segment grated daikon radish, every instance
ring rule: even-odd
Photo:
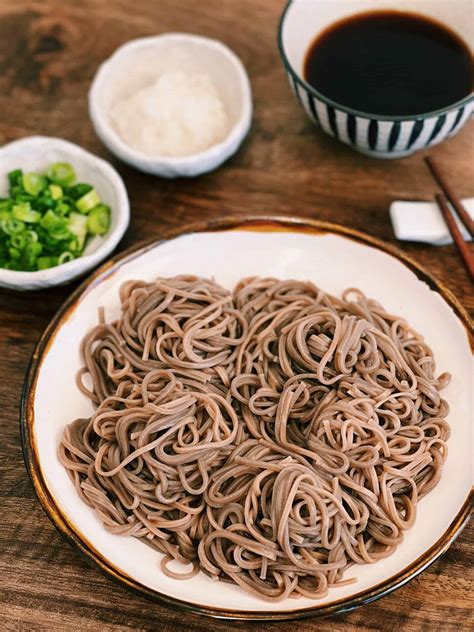
[[[163,72],[152,84],[139,90],[134,94],[116,102],[110,112],[112,122],[122,139],[132,148],[149,156],[183,157],[200,152],[222,141],[229,131],[229,118],[224,104],[212,79],[208,74],[188,73],[180,70]]]

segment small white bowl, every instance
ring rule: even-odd
[[[215,169],[236,152],[250,128],[252,113],[252,99],[249,78],[241,61],[228,47],[216,40],[184,33],[168,33],[161,35],[133,40],[118,48],[111,57],[102,64],[96,73],[89,92],[89,111],[95,131],[107,148],[120,159],[143,172],[170,178],[181,176],[196,176]],[[175,69],[185,70],[191,72],[206,72],[211,76],[224,102],[231,124],[228,135],[220,142],[201,152],[184,157],[148,156],[132,148],[123,140],[110,121],[109,111],[116,99],[130,94],[151,83],[161,72]]]
[[[110,164],[78,146],[70,142],[55,137],[34,136],[11,142],[0,149],[0,197],[8,195],[7,173],[19,167],[25,171],[37,171],[42,172],[53,162],[69,162],[73,167],[77,177],[77,181],[89,183],[95,187],[102,200],[111,207],[111,226],[109,232],[102,237],[95,237],[89,244],[81,257],[58,266],[39,271],[31,272],[14,271],[0,268],[0,287],[21,290],[37,290],[67,283],[95,267],[114,250],[128,227],[130,215],[128,195],[122,178]]]

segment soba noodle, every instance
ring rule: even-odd
[[[115,323],[100,322],[82,341],[83,366],[78,379],[79,388],[92,400],[96,412],[89,418],[76,420],[65,429],[58,452],[82,500],[92,507],[110,533],[139,537],[164,554],[161,567],[171,577],[189,578],[201,570],[213,579],[232,582],[260,598],[270,601],[301,596],[320,599],[330,587],[343,584],[346,569],[354,564],[372,563],[391,554],[415,521],[417,502],[438,483],[446,455],[448,405],[438,393],[449,381],[448,373],[436,377],[432,351],[403,318],[389,313],[357,289],[347,289],[339,300],[307,282],[256,278],[243,279],[231,293],[212,281],[188,275],[148,282],[130,281],[120,287],[121,315]],[[192,570],[181,574],[167,568],[172,559],[192,566]]]

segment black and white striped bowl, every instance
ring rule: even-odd
[[[441,110],[413,116],[381,116],[357,111],[339,104],[324,96],[304,80],[302,70],[306,51],[316,36],[331,24],[343,18],[359,12],[375,9],[409,10],[438,20],[446,24],[468,42],[473,42],[472,0],[433,1],[429,0],[289,0],[280,21],[278,33],[278,45],[292,90],[309,116],[322,130],[364,154],[381,158],[400,158],[439,143],[457,133],[472,117],[474,110],[474,97],[472,93],[461,100]]]

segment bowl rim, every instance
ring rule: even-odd
[[[248,216],[232,216],[165,230],[160,237],[154,237],[139,243],[110,259],[87,278],[68,298],[52,319],[38,343],[32,355],[23,385],[20,404],[20,431],[24,462],[36,494],[46,514],[58,531],[78,547],[88,561],[98,566],[106,575],[140,595],[182,612],[189,612],[224,619],[263,621],[294,620],[346,612],[375,600],[397,589],[418,575],[445,552],[462,530],[469,518],[474,492],[471,488],[464,503],[439,540],[414,561],[388,579],[351,597],[337,600],[325,605],[316,604],[308,608],[275,612],[270,610],[260,611],[233,610],[190,603],[145,586],[116,567],[100,553],[94,547],[69,520],[61,511],[60,506],[49,491],[43,476],[34,431],[34,404],[37,381],[43,360],[57,332],[69,317],[82,297],[125,264],[162,243],[190,233],[240,230],[267,231],[297,231],[315,235],[331,233],[380,250],[398,259],[433,290],[438,292],[453,310],[465,328],[470,346],[474,349],[474,325],[464,307],[448,288],[407,255],[397,248],[362,232],[333,223],[306,218],[271,215],[252,215]]]
[[[338,110],[354,116],[372,120],[391,122],[404,122],[419,121],[439,116],[464,107],[474,101],[474,92],[451,104],[442,108],[424,113],[408,115],[381,115],[351,108],[333,100],[319,91],[306,81],[302,75],[294,69],[288,58],[283,41],[283,34],[285,26],[285,21],[294,0],[288,0],[279,20],[277,32],[277,40],[279,53],[286,70],[296,82],[306,90],[306,92]],[[357,12],[356,5],[354,10]]]
[[[214,38],[183,32],[172,31],[151,36],[136,38],[128,41],[119,46],[110,56],[101,63],[94,76],[88,94],[89,113],[98,134],[106,138],[106,143],[116,155],[120,157],[124,156],[133,164],[139,163],[149,167],[161,165],[177,168],[184,167],[199,161],[209,161],[218,157],[235,144],[241,141],[249,131],[252,117],[252,94],[250,80],[244,65],[236,53],[224,43]],[[200,46],[206,46],[217,54],[226,57],[233,66],[237,74],[236,84],[242,96],[242,110],[236,121],[232,124],[225,138],[202,151],[183,156],[168,156],[161,154],[150,156],[130,147],[121,137],[110,122],[106,112],[100,105],[100,91],[107,81],[110,68],[120,61],[132,51],[152,45],[164,43],[167,39],[187,43],[192,42]]]
[[[43,283],[49,286],[55,285],[56,278],[68,272],[67,278],[71,280],[102,261],[117,245],[126,231],[130,220],[130,205],[127,190],[124,182],[117,170],[106,160],[96,155],[77,144],[59,137],[34,135],[14,140],[0,147],[0,157],[11,149],[24,145],[25,149],[30,145],[40,145],[44,143],[61,148],[71,155],[71,163],[78,154],[90,164],[99,167],[114,189],[118,199],[117,205],[111,210],[117,219],[117,225],[105,235],[101,244],[93,252],[82,255],[76,259],[44,270],[30,271],[17,271],[0,268],[0,283],[5,282],[11,288],[15,286],[20,289],[28,284]],[[57,280],[57,284],[63,282],[62,278]]]

